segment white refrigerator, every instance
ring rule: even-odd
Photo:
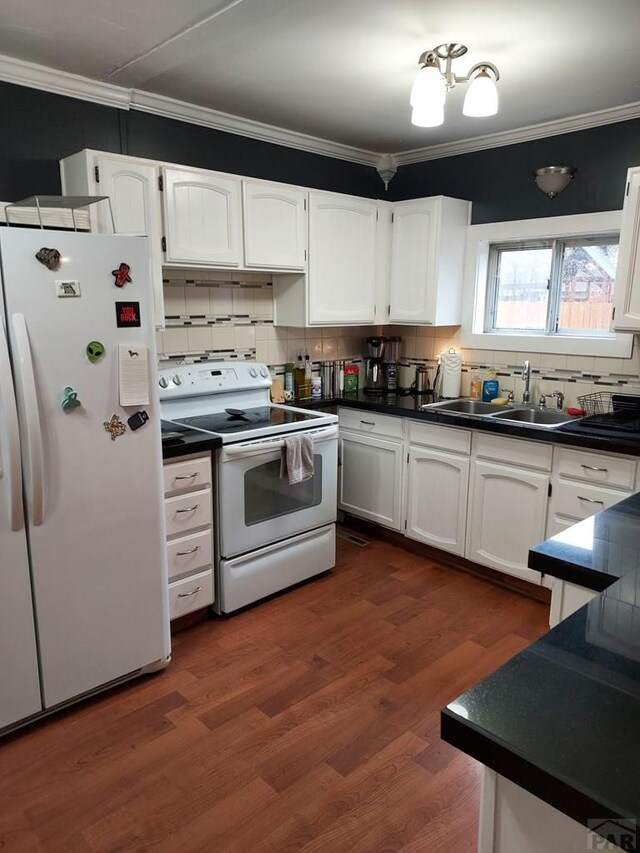
[[[0,732],[124,678],[163,667],[170,656],[160,427],[155,377],[156,358],[148,241],[144,238],[13,228],[0,229],[1,311],[0,342]]]

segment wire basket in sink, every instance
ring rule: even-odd
[[[640,396],[626,395],[608,391],[602,391],[578,396],[578,404],[582,408],[592,424],[601,424],[634,431],[640,430]]]

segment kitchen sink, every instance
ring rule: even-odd
[[[424,411],[435,410],[445,413],[460,414],[474,416],[496,415],[498,407],[494,404],[483,402],[476,400],[451,400],[436,403],[426,404],[420,408]]]
[[[497,412],[492,415],[495,420],[501,420],[551,428],[570,422],[577,419],[561,411],[555,410],[524,408],[519,408],[506,411]]]

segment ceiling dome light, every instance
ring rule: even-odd
[[[464,100],[463,109],[463,115],[470,117],[485,117],[497,114],[498,110],[498,94],[494,75],[490,66],[482,65],[477,74],[471,81]],[[473,69],[469,76],[473,75]]]
[[[548,195],[551,199],[557,196],[562,190],[566,188],[574,176],[577,168],[565,166],[548,166],[536,169],[534,173],[534,177],[536,184],[540,190]]]
[[[412,124],[419,127],[436,127],[442,125],[444,121],[444,105],[431,105],[427,107],[414,107],[411,118]]]
[[[417,108],[426,107],[432,104],[437,105],[443,105],[446,97],[446,83],[437,65],[427,64],[422,67],[417,74],[412,87],[410,98],[410,103],[412,107]]]

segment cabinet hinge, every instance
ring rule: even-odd
[[[163,191],[164,188],[163,183],[163,177],[161,173],[158,178],[158,185],[159,191]]]
[[[392,211],[391,218],[391,220],[392,224],[394,221],[394,217],[395,215]]]
[[[306,262],[307,258],[307,249],[304,249],[304,259]]]
[[[410,455],[408,453],[407,455],[407,464],[408,464],[410,459]]]
[[[612,322],[615,318],[616,308],[614,307],[613,306],[612,313]]]
[[[376,210],[376,221],[380,220],[379,219],[379,212],[380,211]]]
[[[408,529],[407,528],[407,521],[405,518],[404,523],[404,530]]]
[[[166,242],[166,237],[163,236],[161,242],[161,247],[163,252],[166,252],[167,245]]]
[[[99,183],[100,180],[99,175],[99,166],[97,165],[95,166],[94,167],[94,178],[96,183]]]
[[[303,201],[303,208],[306,212],[307,208],[307,201],[306,197]]]
[[[552,495],[552,485],[553,484],[549,483],[548,488],[548,497],[551,497]]]
[[[391,308],[390,303],[387,307],[387,316],[389,317],[391,312]]]
[[[625,195],[628,196],[629,194],[630,186],[630,182],[627,182],[626,188],[626,192]]]

